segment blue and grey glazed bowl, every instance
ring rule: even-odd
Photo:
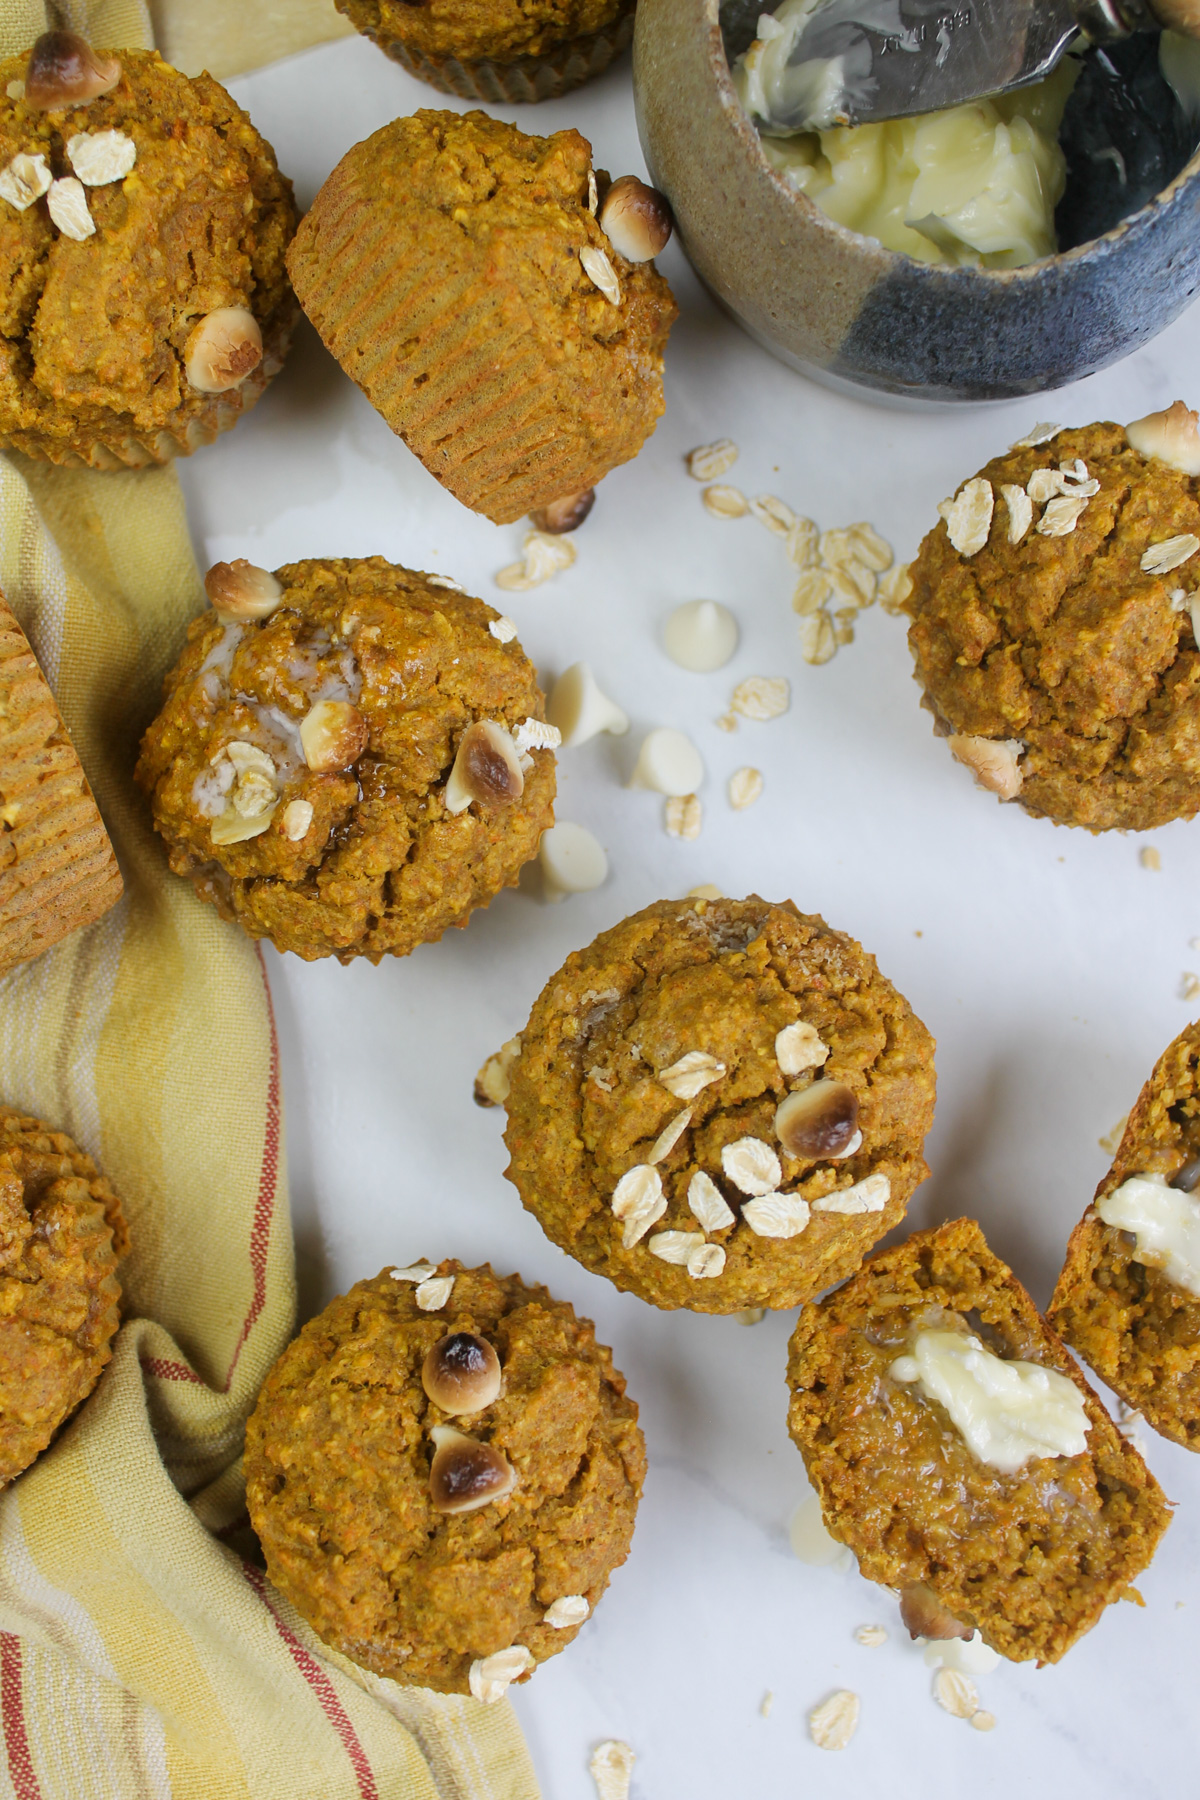
[[[1200,289],[1200,151],[1162,193],[1100,238],[1021,269],[998,271],[924,265],[837,224],[774,173],[732,87],[716,0],[639,0],[634,50],[634,82],[639,132],[651,177],[672,203],[682,245],[702,281],[751,335],[785,363],[826,383],[924,402],[983,401],[1040,393],[1091,373],[1138,349],[1178,316]]]

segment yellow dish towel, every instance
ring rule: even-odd
[[[294,1330],[294,1280],[275,1039],[264,969],[254,947],[173,877],[130,777],[139,737],[203,594],[173,470],[107,474],[59,469],[11,456],[0,460],[0,585],[31,640],[86,769],[121,861],[126,895],[103,920],[0,982],[0,1097],[67,1131],[97,1159],[124,1199],[134,1247],[122,1270],[128,1317],[101,1385],[53,1447],[0,1498],[0,1794],[38,1800],[537,1800],[536,1782],[511,1708],[404,1688],[368,1675],[329,1651],[237,1549],[245,1503],[239,1464],[244,1423],[264,1375]],[[139,0],[75,0],[55,12],[101,45],[148,45],[151,21]],[[166,42],[218,42],[217,19],[241,22],[257,0],[154,0]],[[48,9],[29,0],[0,0],[0,51],[20,51],[46,26]],[[310,42],[342,29],[328,0],[295,0]]]

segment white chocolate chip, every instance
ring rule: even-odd
[[[1192,558],[1200,548],[1200,538],[1193,534],[1180,534],[1149,547],[1139,560],[1142,571],[1152,574],[1161,574],[1169,572],[1181,566]]]
[[[775,535],[788,539],[799,521],[793,509],[775,495],[759,495],[748,502],[749,513]]]
[[[587,245],[579,251],[580,262],[586,274],[596,287],[613,306],[621,307],[621,289],[619,279],[607,254],[596,246]]]
[[[764,782],[761,772],[756,768],[745,766],[735,771],[729,779],[728,790],[730,805],[736,810],[744,810],[756,802],[763,792]]]
[[[995,794],[1002,802],[1015,799],[1023,786],[1023,772],[1018,761],[1026,748],[1020,740],[993,740],[969,734],[952,734],[946,741],[954,758],[972,770],[977,786]]]
[[[688,737],[674,728],[662,727],[651,731],[643,740],[629,784],[631,788],[647,789],[671,797],[693,796],[704,780],[704,765],[699,753]]]
[[[684,1100],[694,1099],[707,1085],[725,1076],[726,1066],[709,1054],[692,1050],[659,1073],[658,1080],[674,1097]]]
[[[567,821],[560,821],[543,832],[538,851],[545,897],[555,903],[570,895],[592,891],[602,885],[608,875],[608,860],[604,850],[592,833],[580,825]]]
[[[810,1208],[808,1203],[798,1195],[773,1192],[747,1201],[741,1208],[742,1217],[757,1235],[774,1238],[788,1239],[803,1233],[810,1221]]]
[[[714,884],[700,884],[688,890],[687,898],[715,901],[724,897],[722,890]]]
[[[1126,428],[1126,438],[1132,448],[1147,457],[1156,459],[1190,476],[1200,476],[1200,417],[1180,400],[1168,408],[1135,421]]]
[[[1006,483],[1001,486],[1000,492],[1006,504],[1009,516],[1008,543],[1015,545],[1022,541],[1031,527],[1033,516],[1032,500],[1028,492],[1017,484]]]
[[[493,1704],[504,1697],[510,1685],[536,1666],[532,1653],[525,1646],[515,1645],[510,1648],[472,1662],[469,1671],[469,1689],[475,1699],[486,1704]]]
[[[724,1270],[726,1262],[726,1252],[724,1248],[714,1244],[703,1243],[689,1253],[686,1264],[688,1275],[695,1279],[717,1278]]]
[[[137,157],[136,143],[122,131],[110,129],[98,132],[79,132],[68,139],[66,149],[68,158],[76,174],[85,185],[92,187],[105,185],[124,179],[134,167]]]
[[[440,1310],[449,1300],[456,1278],[452,1276],[431,1276],[420,1283],[415,1290],[415,1300],[419,1309],[430,1312]]]
[[[808,1721],[811,1739],[820,1749],[839,1752],[849,1744],[859,1723],[860,1703],[858,1696],[851,1691],[840,1690],[810,1712]]]
[[[596,1785],[598,1800],[628,1800],[631,1778],[636,1756],[628,1743],[617,1740],[607,1740],[597,1745],[589,1762],[589,1768]]]
[[[731,440],[727,438],[692,450],[685,458],[689,474],[696,480],[703,483],[713,482],[728,471],[738,459],[739,447]]]
[[[474,1097],[477,1104],[486,1107],[503,1105],[509,1097],[512,1073],[520,1057],[523,1036],[519,1033],[502,1045],[500,1050],[487,1059],[478,1072],[474,1083]]]
[[[501,614],[489,622],[488,629],[490,635],[501,644],[509,643],[517,637],[517,628],[513,620],[506,615]]]
[[[648,1154],[647,1160],[649,1164],[655,1165],[667,1157],[691,1122],[692,1108],[687,1108],[674,1117],[657,1137]]]
[[[624,1226],[622,1242],[624,1248],[631,1249],[666,1210],[667,1203],[663,1194],[661,1177],[652,1165],[642,1164],[633,1167],[622,1176],[612,1196],[611,1207],[613,1214]]]
[[[960,1718],[969,1719],[980,1709],[977,1689],[969,1677],[956,1670],[943,1667],[938,1670],[933,1682],[933,1695],[938,1704],[951,1715]]]
[[[754,1196],[766,1195],[777,1188],[782,1175],[779,1159],[773,1147],[762,1139],[746,1136],[726,1145],[721,1152],[722,1169],[729,1180],[743,1193]]]
[[[789,1076],[794,1076],[810,1068],[822,1066],[830,1053],[814,1027],[801,1020],[778,1031],[774,1041],[775,1057],[783,1073]]]
[[[261,364],[263,353],[261,329],[253,315],[246,307],[221,307],[205,315],[190,332],[184,347],[184,368],[189,385],[199,393],[225,392],[239,386]]]
[[[548,720],[560,731],[563,746],[572,746],[584,743],[603,732],[621,736],[629,730],[629,720],[623,711],[602,692],[586,662],[577,662],[566,669],[556,682],[550,694],[547,710]]]
[[[786,678],[755,676],[744,680],[734,689],[731,704],[733,711],[750,720],[767,721],[782,716],[790,708],[790,686]]]
[[[590,1604],[584,1595],[571,1595],[558,1598],[551,1604],[544,1616],[543,1623],[554,1629],[567,1629],[579,1626],[590,1616]]]
[[[17,153],[0,174],[0,197],[19,211],[24,211],[49,189],[52,178],[43,154]]]
[[[96,227],[89,208],[85,189],[76,177],[69,177],[52,181],[48,190],[47,203],[50,217],[63,236],[75,241],[84,241],[96,232]]]
[[[706,1173],[698,1170],[690,1179],[687,1196],[689,1208],[706,1232],[713,1232],[727,1228],[735,1223],[736,1216],[727,1204],[716,1185]]]
[[[848,1188],[837,1190],[813,1202],[813,1211],[850,1215],[882,1212],[890,1200],[890,1179],[881,1173],[874,1173]],[[848,1146],[843,1155],[853,1154],[852,1148]]]
[[[648,1248],[654,1256],[672,1265],[686,1266],[695,1251],[704,1247],[705,1241],[702,1233],[668,1231],[654,1235],[648,1241]]]
[[[744,516],[750,508],[744,494],[737,487],[725,485],[714,485],[705,489],[701,499],[706,510],[714,517],[725,519],[735,519]]]
[[[723,604],[710,600],[698,600],[681,604],[668,616],[663,629],[663,643],[668,656],[679,666],[692,672],[710,672],[725,665],[736,651],[739,633],[734,615]]]
[[[290,802],[284,811],[281,822],[284,835],[290,842],[299,842],[305,837],[311,825],[314,812],[312,804],[306,800],[298,799]]]
[[[699,836],[702,823],[702,805],[695,793],[684,796],[667,798],[664,810],[664,827],[668,836],[693,842]]]

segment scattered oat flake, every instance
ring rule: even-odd
[[[648,1240],[648,1247],[651,1253],[665,1262],[682,1266],[687,1264],[693,1252],[702,1247],[705,1241],[702,1233],[667,1231],[655,1235]]]
[[[832,586],[830,575],[825,571],[813,568],[802,572],[794,587],[792,601],[793,610],[802,615],[810,615],[822,607],[831,596]]]
[[[860,1697],[848,1690],[840,1690],[809,1713],[809,1729],[813,1742],[823,1750],[840,1751],[848,1745],[859,1723],[860,1709]]]
[[[855,556],[877,575],[889,570],[894,562],[894,552],[890,543],[868,522],[860,521],[847,528],[854,547]]]
[[[598,189],[594,169],[588,168],[588,192],[587,207],[589,212],[594,216],[597,212],[599,201]]]
[[[569,567],[576,561],[577,547],[564,535],[547,533],[532,529],[525,536],[523,547],[523,561],[501,570],[494,578],[497,586],[509,591],[524,591],[542,584],[558,572]]]
[[[687,1259],[686,1266],[689,1276],[695,1279],[717,1278],[723,1272],[726,1262],[726,1251],[721,1245],[703,1243],[691,1251]]]
[[[513,620],[505,615],[500,615],[490,622],[488,627],[489,633],[494,639],[502,644],[513,641],[517,635],[517,628]]]
[[[749,505],[744,494],[737,487],[722,485],[714,485],[706,488],[702,496],[702,502],[706,510],[714,517],[726,519],[740,518],[748,512]]]
[[[732,710],[745,718],[757,721],[768,721],[783,715],[790,708],[790,685],[786,678],[778,677],[753,676],[744,680],[734,689],[731,702]]]
[[[970,1716],[969,1724],[976,1730],[986,1732],[993,1730],[996,1724],[995,1716],[991,1712],[984,1710],[979,1710]]]
[[[855,632],[853,625],[849,623],[844,614],[838,614],[834,628],[835,641],[840,648],[854,642]]]
[[[507,1689],[512,1683],[535,1666],[535,1658],[525,1646],[514,1645],[509,1648],[472,1662],[469,1672],[469,1685],[471,1693],[476,1699],[486,1704],[492,1704],[504,1697]]]
[[[799,632],[801,653],[805,662],[814,666],[822,666],[834,657],[838,648],[833,622],[827,612],[818,610],[802,618]]]
[[[727,1228],[735,1222],[735,1216],[711,1177],[702,1171],[697,1171],[690,1179],[687,1195],[689,1209],[707,1233]]]
[[[1047,504],[1035,528],[1038,534],[1049,537],[1063,537],[1073,532],[1088,502],[1086,497],[1071,495],[1059,495]]]
[[[423,1283],[435,1273],[435,1267],[426,1262],[422,1262],[402,1268],[393,1268],[390,1272],[392,1279],[399,1281],[410,1281],[418,1283]]]
[[[647,1162],[653,1166],[668,1156],[690,1123],[692,1116],[692,1108],[686,1108],[671,1120],[656,1139],[647,1157]]]
[[[543,1622],[555,1629],[566,1629],[575,1627],[585,1622],[590,1613],[590,1604],[584,1595],[568,1595],[555,1600],[544,1615]]]
[[[1181,566],[1200,550],[1200,538],[1193,534],[1181,534],[1149,547],[1141,557],[1140,564],[1142,571],[1153,574],[1163,574]]]
[[[784,1075],[796,1075],[809,1068],[821,1066],[828,1058],[829,1050],[813,1026],[801,1020],[783,1028],[775,1035],[774,1046],[776,1058]]]
[[[750,514],[775,535],[789,539],[799,520],[793,509],[776,496],[767,494],[750,499],[749,506]]]
[[[783,1172],[778,1157],[772,1146],[764,1140],[751,1136],[746,1136],[724,1146],[721,1152],[722,1169],[727,1178],[743,1193],[752,1196],[760,1196],[775,1192]]]
[[[681,797],[671,797],[666,800],[664,811],[664,823],[667,836],[690,841],[699,837],[702,821],[702,806],[698,797],[694,794]]]
[[[562,741],[561,730],[547,722],[527,717],[512,734],[514,743],[519,752],[546,749],[556,749],[561,746]]]
[[[657,1169],[648,1164],[639,1164],[627,1171],[621,1178],[612,1196],[611,1209],[615,1217],[624,1223],[623,1248],[632,1248],[666,1210],[666,1201]]]
[[[48,191],[47,204],[50,218],[64,236],[75,241],[83,241],[95,233],[96,228],[89,209],[86,192],[82,183],[74,176],[52,181]]]
[[[607,1740],[597,1745],[589,1762],[589,1768],[596,1785],[598,1800],[628,1800],[631,1778],[636,1756],[629,1744],[619,1740]]]
[[[430,1312],[440,1310],[449,1300],[456,1278],[452,1276],[439,1277],[435,1276],[421,1282],[416,1288],[415,1297],[418,1308]]]
[[[741,1208],[742,1218],[756,1235],[781,1239],[789,1239],[802,1233],[810,1223],[810,1208],[808,1202],[798,1195],[773,1191],[746,1201]]]
[[[579,251],[581,265],[591,281],[610,303],[616,307],[621,306],[621,290],[619,280],[611,262],[605,252],[597,247],[589,245]]]
[[[464,593],[465,589],[456,579],[445,574],[435,573],[426,577],[428,585],[436,588],[459,593]]]
[[[1101,1137],[1098,1141],[1099,1147],[1111,1156],[1115,1156],[1128,1121],[1128,1112],[1118,1120],[1106,1137]]]
[[[1142,868],[1155,872],[1161,872],[1162,864],[1160,852],[1154,846],[1146,846],[1139,852],[1139,861]]]
[[[850,1215],[880,1212],[885,1209],[890,1198],[890,1180],[884,1173],[873,1173],[847,1188],[835,1190],[813,1202],[813,1211]]]
[[[672,1064],[659,1072],[658,1080],[674,1097],[685,1100],[693,1099],[704,1087],[726,1075],[726,1065],[705,1052],[693,1051],[687,1053]]]
[[[17,153],[0,174],[0,196],[19,211],[23,211],[50,188],[52,178],[43,154]]]
[[[911,574],[911,565],[901,563],[894,566],[878,583],[878,595],[884,610],[890,614],[900,613],[913,590],[913,584]]]
[[[732,733],[737,730],[737,716],[731,712],[727,712],[719,717],[715,722],[718,729],[728,733]]]
[[[774,1697],[772,1690],[767,1690],[764,1694],[759,1709],[760,1715],[764,1718],[769,1717],[773,1703]]]
[[[736,810],[743,810],[749,807],[761,796],[764,786],[763,776],[759,770],[753,767],[745,766],[737,770],[731,775],[728,786],[730,804]]]
[[[799,517],[788,534],[786,552],[789,560],[796,569],[807,569],[815,563],[818,557],[820,536],[816,522],[806,517]]]
[[[1002,485],[1000,491],[1008,509],[1009,519],[1008,540],[1011,545],[1019,544],[1027,534],[1032,523],[1033,511],[1031,496],[1017,484],[1006,483]]]
[[[1180,998],[1186,1001],[1190,1001],[1200,997],[1200,978],[1194,973],[1185,971],[1181,979]]]
[[[968,1677],[957,1670],[942,1666],[936,1673],[933,1683],[933,1697],[942,1708],[955,1717],[967,1719],[979,1710],[979,1701],[976,1686]]]
[[[688,472],[695,479],[703,483],[712,482],[729,470],[739,458],[739,447],[730,439],[726,438],[694,449],[686,457]]]
[[[1014,450],[1039,447],[1061,433],[1064,427],[1056,423],[1040,422],[1033,426],[1029,432],[1010,446],[1010,450]]]
[[[1065,491],[1066,484],[1060,471],[1045,466],[1034,470],[1028,480],[1026,490],[1028,499],[1035,504],[1042,505]]]
[[[859,1627],[854,1634],[857,1642],[864,1647],[878,1647],[888,1641],[888,1634],[885,1628],[877,1624],[868,1624]]]
[[[991,484],[980,476],[968,481],[953,500],[943,502],[938,509],[946,523],[949,540],[956,551],[965,558],[973,557],[987,543],[994,507],[994,497]]]

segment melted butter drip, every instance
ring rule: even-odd
[[[1170,1187],[1161,1175],[1136,1175],[1126,1180],[1120,1187],[1096,1203],[1096,1211],[1105,1224],[1135,1234],[1134,1260],[1161,1272],[1170,1284],[1200,1298],[1200,1202],[1195,1195]]]
[[[975,1457],[1003,1473],[1014,1473],[1035,1457],[1072,1457],[1085,1452],[1088,1421],[1083,1399],[1073,1382],[1059,1372],[1034,1363],[1001,1359],[974,1337],[957,1331],[929,1330],[915,1333],[907,1354],[897,1359],[888,1371],[894,1381],[917,1385],[926,1398],[939,1402]]]

